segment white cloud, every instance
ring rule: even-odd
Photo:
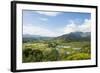
[[[52,29],[50,30],[46,28],[37,26],[33,26],[32,24],[28,24],[23,26],[23,34],[37,35],[46,36],[52,37],[56,37],[61,35],[66,34],[73,32],[78,32],[76,31],[83,32],[91,32],[91,20],[86,19],[83,24],[80,25],[76,24],[75,23],[75,22],[71,20],[69,25],[68,23],[64,28],[59,29],[61,28],[56,28],[55,26],[55,31],[52,31]]]
[[[66,27],[64,27],[63,32],[65,34],[67,34],[73,32],[78,32],[76,31],[83,32],[90,32],[91,30],[91,20],[86,19],[83,24],[80,25],[76,24],[75,23],[75,22],[71,20],[71,23],[66,25]]]
[[[48,18],[38,18],[42,21],[48,21]]]
[[[28,25],[24,25],[23,28],[23,34],[38,35],[45,36],[54,37],[58,36],[56,35],[58,34],[47,29],[36,26],[34,26],[30,24]]]
[[[57,15],[61,13],[59,12],[52,12],[44,11],[46,12],[40,11],[35,11],[38,13],[43,15],[52,16],[57,16]]]
[[[91,32],[91,20],[87,20],[87,18],[84,23],[80,26],[79,27],[79,31],[86,32]]]

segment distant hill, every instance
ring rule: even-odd
[[[47,40],[52,40],[50,41],[55,40],[61,40],[70,42],[71,41],[90,41],[91,39],[91,32],[70,32],[72,33],[62,35],[57,37],[49,37],[37,35],[31,35],[27,34],[23,35],[23,41],[25,42],[30,41],[34,41]]]
[[[42,36],[38,35],[33,35],[25,34],[23,35],[23,39],[24,43],[26,41],[32,41],[35,40],[33,41],[45,40],[49,40],[53,38],[53,37]]]
[[[66,41],[90,41],[91,37],[91,32],[70,32],[72,33],[62,35],[56,38],[57,39],[62,39]]]
[[[35,35],[25,34],[24,33],[23,38],[31,38],[34,37],[32,38],[39,37],[43,37],[39,35]]]

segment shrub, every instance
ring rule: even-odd
[[[38,62],[42,61],[43,55],[41,51],[39,50],[26,49],[24,49],[22,55],[23,53],[23,62]]]

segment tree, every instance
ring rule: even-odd
[[[32,60],[36,62],[38,62],[42,61],[43,57],[42,51],[38,50],[33,50],[32,54],[33,56]]]
[[[54,48],[59,44],[57,42],[48,42],[48,47]]]
[[[57,61],[59,58],[59,54],[57,50],[52,48],[51,52],[47,53],[44,54],[44,60],[47,61]]]
[[[42,61],[43,56],[42,51],[38,50],[26,49],[24,49],[23,52],[23,62],[38,62]]]

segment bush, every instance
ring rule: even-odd
[[[59,54],[57,50],[52,48],[51,47],[52,50],[50,52],[46,53],[45,51],[44,56],[43,62],[44,61],[57,61],[59,57]]]
[[[43,55],[41,51],[39,50],[26,49],[24,49],[22,55],[23,53],[23,62],[38,62],[42,61]]]

